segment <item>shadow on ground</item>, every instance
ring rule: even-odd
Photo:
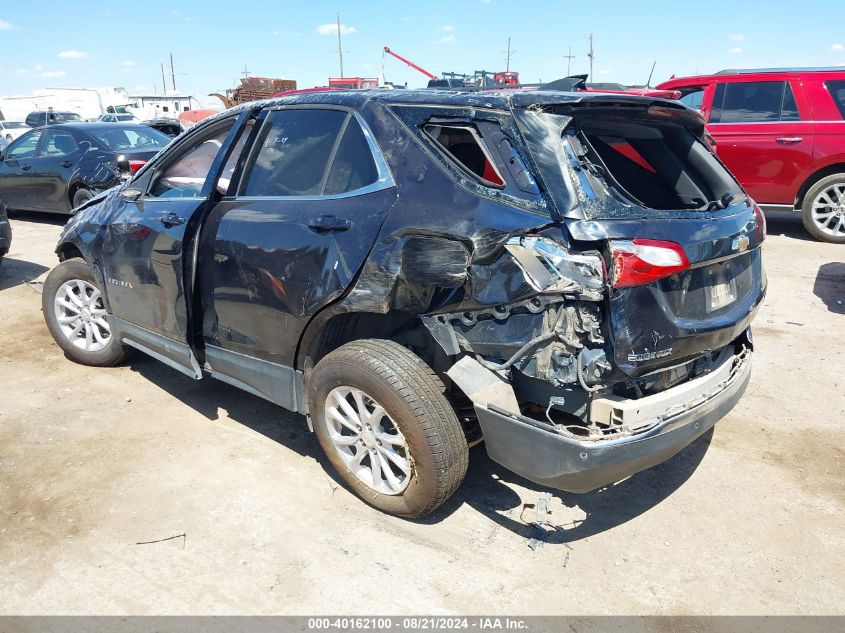
[[[547,491],[561,499],[566,506],[579,508],[587,515],[583,520],[567,525],[550,527],[542,536],[543,542],[551,544],[571,543],[617,527],[654,507],[667,498],[689,478],[703,459],[712,438],[712,429],[683,451],[663,464],[642,472],[619,484],[586,494],[572,494],[545,488],[521,478],[490,460],[482,444],[471,449],[469,470],[463,483],[454,496],[432,514],[416,521],[425,524],[438,524],[466,503],[502,527],[528,539],[537,534],[530,522],[534,520],[534,508],[523,507],[524,501],[507,483],[514,483],[536,492],[536,498]],[[260,433],[306,457],[315,458],[338,484],[348,489],[325,459],[315,436],[308,431],[304,418],[212,378],[195,381],[156,361],[138,354],[131,360],[131,368],[210,420],[218,419],[218,408],[225,409],[230,419]]]
[[[9,210],[8,213],[10,219],[22,222],[28,222],[40,224],[51,224],[57,226],[63,226],[70,219],[70,215],[41,212],[14,211]]]
[[[845,263],[841,262],[830,262],[820,266],[814,282],[813,293],[822,300],[827,307],[829,311],[838,314],[845,314]]]
[[[779,211],[773,212],[766,212],[767,235],[783,235],[787,237],[804,241],[816,241],[805,229],[799,212]]]
[[[4,290],[36,279],[49,270],[47,267],[36,263],[9,257],[4,257],[0,266],[0,290]]]

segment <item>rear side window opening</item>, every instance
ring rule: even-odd
[[[744,194],[735,180],[703,143],[681,125],[614,119],[587,118],[579,121],[577,137],[586,150],[586,160],[596,166],[608,182],[630,201],[645,207],[662,210],[700,209],[704,210],[723,209]]]
[[[845,81],[828,81],[824,83],[832,98],[844,120],[845,118]]]
[[[475,127],[469,124],[465,125],[449,125],[428,124],[423,128],[432,140],[456,162],[487,185],[495,187],[503,187],[505,183],[481,138]]]

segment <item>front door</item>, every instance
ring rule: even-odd
[[[707,128],[717,141],[716,152],[752,197],[759,203],[792,205],[799,186],[811,165],[814,139],[814,125],[799,82],[781,81],[735,81],[716,84]]]
[[[34,209],[36,202],[32,190],[32,163],[42,131],[34,130],[21,136],[3,151],[3,159],[0,163],[0,191],[8,208],[17,209]]]
[[[190,251],[186,246],[205,208],[214,203],[216,183],[210,182],[218,171],[230,139],[237,131],[233,117],[221,122],[200,136],[186,141],[145,176],[123,189],[121,205],[107,226],[103,249],[103,270],[110,313],[119,331],[125,334],[126,342],[180,367],[193,375],[199,374],[188,343],[189,331],[188,294],[186,290],[186,259]]]

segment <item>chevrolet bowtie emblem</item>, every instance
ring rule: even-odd
[[[732,250],[740,252],[746,250],[748,247],[750,242],[749,238],[745,235],[739,235],[733,239],[732,244]]]

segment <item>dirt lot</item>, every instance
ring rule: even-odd
[[[603,491],[582,495],[554,493],[551,519],[558,529],[534,552],[528,546],[529,528],[520,519],[525,504],[534,504],[544,491],[489,462],[482,446],[473,449],[467,480],[452,500],[434,516],[414,522],[384,516],[361,503],[324,472],[318,446],[302,418],[210,379],[197,383],[139,354],[123,367],[95,370],[70,363],[52,342],[41,316],[39,293],[25,282],[41,279],[55,260],[52,252],[62,221],[29,214],[13,218],[14,246],[0,270],[0,612],[6,614],[287,613],[399,614],[410,613],[616,614],[845,613],[845,454],[842,428],[845,415],[845,247],[810,242],[795,218],[772,220],[765,250],[770,292],[755,326],[756,359],[752,384],[738,407],[707,436],[667,463]]]

